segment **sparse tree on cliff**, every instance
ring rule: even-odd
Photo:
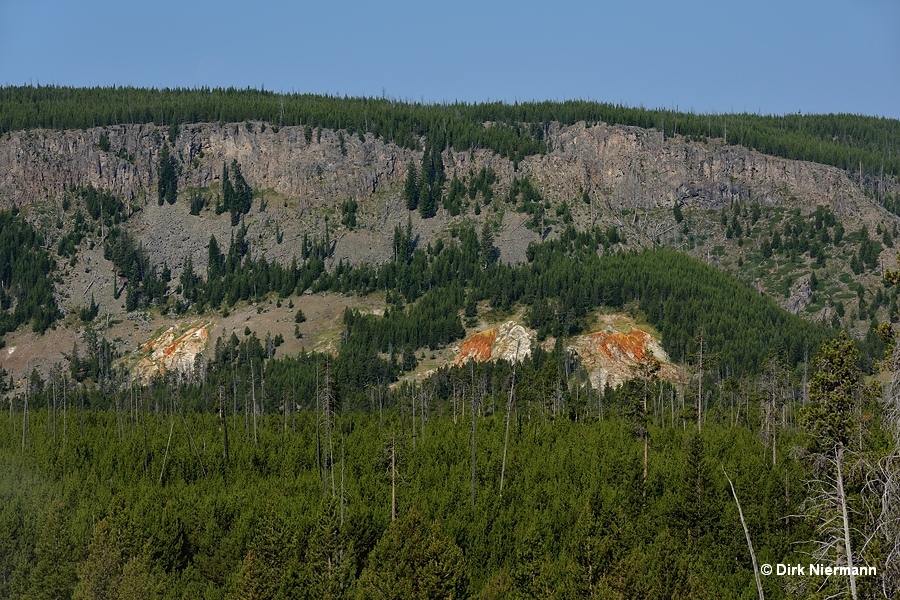
[[[158,181],[158,204],[162,205],[164,201],[170,204],[174,204],[177,198],[177,165],[174,157],[170,153],[169,148],[167,143],[163,143],[158,159],[157,165]]]

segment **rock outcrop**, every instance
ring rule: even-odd
[[[183,329],[173,326],[144,345],[141,350],[141,357],[132,371],[134,375],[146,383],[156,376],[172,372],[183,374],[190,374],[194,367],[196,357],[202,354],[207,346],[209,325],[204,323]]]
[[[607,327],[602,331],[587,333],[573,338],[567,349],[576,353],[595,388],[602,389],[606,386],[615,387],[636,376],[642,361],[652,357],[659,363],[658,377],[671,381],[677,380],[677,370],[660,344],[653,336],[633,326],[633,322],[623,315],[611,315],[604,318]],[[457,352],[455,363],[458,367],[472,360],[482,362],[490,360],[521,360],[530,355],[535,339],[535,332],[513,321],[508,321],[493,328],[475,333],[464,340]]]
[[[597,390],[609,386],[614,388],[638,375],[641,362],[649,358],[655,359],[659,364],[659,370],[655,376],[674,382],[677,377],[677,371],[658,341],[649,334],[636,328],[626,332],[609,329],[605,331],[590,333],[576,337],[569,349],[575,351],[579,356],[583,366],[588,373],[592,384]]]
[[[550,153],[527,157],[516,164],[489,151],[443,152],[447,173],[457,172],[462,176],[485,165],[496,171],[501,194],[512,179],[527,173],[551,202],[578,198],[585,189],[604,208],[647,208],[685,204],[715,208],[733,200],[753,198],[768,204],[781,204],[793,197],[810,206],[829,205],[838,215],[857,215],[866,196],[842,169],[773,157],[715,141],[703,143],[663,137],[660,132],[632,127],[582,124],[549,128]],[[172,147],[180,167],[179,187],[206,187],[219,183],[223,165],[236,158],[251,186],[299,200],[301,208],[337,204],[348,197],[365,198],[402,185],[409,162],[420,160],[421,155],[371,137],[344,136],[344,152],[339,145],[339,132],[324,130],[307,143],[301,127],[266,128],[263,123],[206,124],[183,125]],[[62,131],[40,130],[12,132],[0,141],[0,207],[57,198],[71,185],[88,185],[112,191],[130,201],[155,195],[157,155],[167,135],[167,128],[149,124]],[[101,137],[105,132],[110,149],[101,150]]]
[[[519,324],[513,321],[508,321],[493,328],[476,333],[464,340],[457,354],[456,365],[460,366],[471,360],[478,362],[484,362],[488,360],[497,360],[520,361],[530,355],[535,333]]]
[[[258,122],[250,130],[245,124],[197,124],[182,126],[172,151],[180,166],[179,186],[200,188],[219,183],[224,165],[237,159],[245,177],[253,187],[300,199],[307,205],[322,204],[349,197],[363,198],[402,182],[412,152],[370,137],[363,143],[357,137],[345,136],[345,154],[340,151],[337,133],[323,129],[320,140],[305,141],[302,127],[266,128]],[[0,142],[0,206],[21,205],[49,198],[59,198],[69,186],[92,186],[108,190],[130,201],[155,195],[158,154],[166,137],[167,128],[148,124],[65,131],[39,130],[14,132]],[[102,150],[100,140],[104,132],[109,142],[109,150]]]

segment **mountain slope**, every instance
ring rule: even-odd
[[[665,135],[661,130],[598,123],[547,123],[512,134],[509,139],[539,138],[540,148],[515,152],[486,148],[501,138],[486,138],[478,142],[440,142],[437,215],[409,210],[405,187],[410,168],[421,170],[429,156],[429,137],[407,140],[354,128],[331,129],[318,125],[275,126],[258,120],[235,123],[184,123],[178,126],[117,125],[79,130],[18,130],[0,136],[0,206],[18,206],[56,251],[63,266],[57,278],[57,301],[72,316],[92,301],[112,321],[126,319],[128,275],[103,246],[120,228],[158,271],[172,273],[157,299],[167,310],[178,305],[187,257],[201,278],[207,272],[211,235],[224,251],[237,235],[254,259],[262,257],[285,266],[302,257],[309,239],[328,246],[322,266],[332,271],[341,264],[386,263],[394,256],[397,228],[409,223],[410,239],[423,250],[452,241],[462,226],[489,232],[500,261],[524,263],[530,242],[556,238],[570,224],[580,231],[595,226],[610,232],[604,249],[670,247],[731,272],[796,313],[855,330],[861,338],[876,319],[885,320],[897,307],[897,289],[883,290],[879,271],[897,265],[892,248],[899,220],[887,210],[900,189],[895,178],[848,172],[835,167],[769,156],[718,140]],[[253,194],[250,210],[236,219],[213,209],[223,201],[223,168],[237,164]],[[164,153],[172,155],[178,192],[174,206],[156,199]],[[94,189],[108,195],[120,208],[91,207]],[[488,131],[500,124],[487,122],[479,126]]]

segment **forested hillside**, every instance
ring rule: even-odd
[[[897,258],[899,122],[851,115],[703,115],[578,101],[428,105],[398,101],[211,89],[64,88],[0,87],[0,393],[9,404],[0,416],[0,598],[547,598],[894,597],[900,593],[898,463],[900,451]],[[609,388],[572,340],[612,332],[618,322],[659,343],[667,358],[634,348],[624,385]],[[454,360],[464,337],[500,323],[519,325],[528,348],[492,362]],[[825,578],[756,575],[764,563],[876,566],[877,573]],[[181,353],[177,340],[195,334],[196,355],[148,369],[150,358]]]
[[[0,211],[0,279],[0,342],[4,333],[13,331],[22,324],[30,323],[34,331],[44,332],[60,315],[53,292],[52,279],[56,266],[52,256],[43,247],[43,243],[38,233],[16,212]]]
[[[158,381],[147,387],[78,387],[63,371],[32,380],[31,391],[0,418],[2,594],[13,597],[41,597],[49,591],[60,597],[311,597],[652,598],[755,597],[753,570],[736,503],[726,476],[730,476],[760,563],[842,563],[847,553],[832,544],[820,554],[819,545],[833,539],[828,523],[841,518],[836,499],[850,504],[854,564],[876,566],[878,575],[857,579],[859,597],[876,597],[897,585],[897,564],[890,556],[896,526],[889,515],[860,510],[891,492],[896,447],[879,400],[861,388],[851,343],[838,339],[814,357],[807,401],[798,380],[774,355],[761,378],[707,380],[712,399],[698,421],[688,396],[697,391],[656,380],[650,371],[617,390],[592,391],[566,354],[540,351],[521,364],[489,363],[442,370],[420,385],[393,388],[371,381],[364,389],[346,385],[339,359],[318,355],[268,360],[260,340],[252,338],[219,349],[205,377],[193,383]],[[849,578],[764,578],[768,598],[801,597],[846,592]],[[842,495],[822,504],[819,476],[866,468],[867,456],[887,461],[864,476],[848,476]],[[847,402],[841,422],[828,421],[834,401]],[[832,397],[833,380],[850,396]]]

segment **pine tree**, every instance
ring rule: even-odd
[[[361,597],[376,599],[398,599],[463,598],[466,594],[468,578],[462,552],[452,539],[443,534],[438,524],[429,521],[414,507],[406,515],[392,522],[369,556],[368,567],[361,573],[358,589]]]
[[[158,198],[158,204],[162,205],[164,201],[170,204],[174,204],[177,198],[177,165],[174,157],[170,153],[169,148],[167,143],[163,143],[157,163],[158,185],[157,184]]]
[[[833,456],[840,447],[849,447],[853,435],[857,427],[858,402],[860,393],[861,373],[859,366],[859,354],[853,342],[843,332],[838,339],[825,342],[813,360],[816,370],[809,383],[809,404],[804,408],[801,419],[806,430],[810,433],[814,449]]]
[[[480,249],[480,259],[483,268],[486,268],[493,264],[496,260],[497,249],[494,245],[494,241],[492,229],[486,220],[482,229]]]
[[[434,217],[436,214],[439,202],[436,196],[440,196],[440,189],[431,187],[425,188],[420,192],[419,206],[418,206],[421,218],[426,219]]]
[[[77,581],[76,572],[77,558],[65,506],[61,500],[56,499],[51,501],[47,509],[46,516],[35,549],[35,565],[30,575],[30,587],[24,598],[38,600],[54,600],[70,597]]]
[[[291,589],[295,578],[291,575],[299,569],[299,564],[295,537],[282,516],[278,513],[274,505],[270,504],[255,527],[255,534],[241,564],[234,587],[228,597],[244,599],[262,599],[278,597],[296,597],[298,590]]]
[[[234,188],[230,178],[228,167],[226,164],[223,164],[222,183],[222,200],[221,204],[217,204],[216,211],[217,215],[223,212],[232,210],[232,206],[234,205]]]
[[[118,597],[118,589],[126,559],[127,543],[121,526],[108,518],[104,518],[95,525],[86,559],[78,566],[78,582],[73,595],[74,600]]]
[[[419,183],[415,163],[411,161],[409,164],[404,189],[404,197],[406,201],[407,209],[411,211],[418,209],[419,199]]]
[[[304,588],[313,598],[342,598],[349,597],[349,592],[354,581],[356,569],[356,557],[352,541],[343,529],[336,501],[328,500],[322,510],[307,545],[304,563]]]
[[[182,296],[187,300],[193,302],[197,301],[197,287],[199,283],[199,279],[194,271],[192,258],[189,254],[185,260],[184,268],[180,277],[180,281],[182,289]],[[210,243],[212,244],[212,239]]]
[[[857,430],[861,377],[858,353],[853,342],[842,332],[840,338],[823,343],[813,362],[817,369],[809,384],[809,402],[801,414],[801,422],[811,437],[811,452],[809,457],[814,476],[807,483],[809,494],[806,504],[807,515],[817,523],[817,548],[813,555],[819,560],[841,562],[852,570],[854,566],[854,553],[859,550],[853,546],[851,533],[855,530],[850,517],[856,513],[850,506],[850,485],[847,475],[858,458],[852,447],[852,439]],[[850,573],[849,580],[850,592],[854,600],[858,597],[855,573]]]

